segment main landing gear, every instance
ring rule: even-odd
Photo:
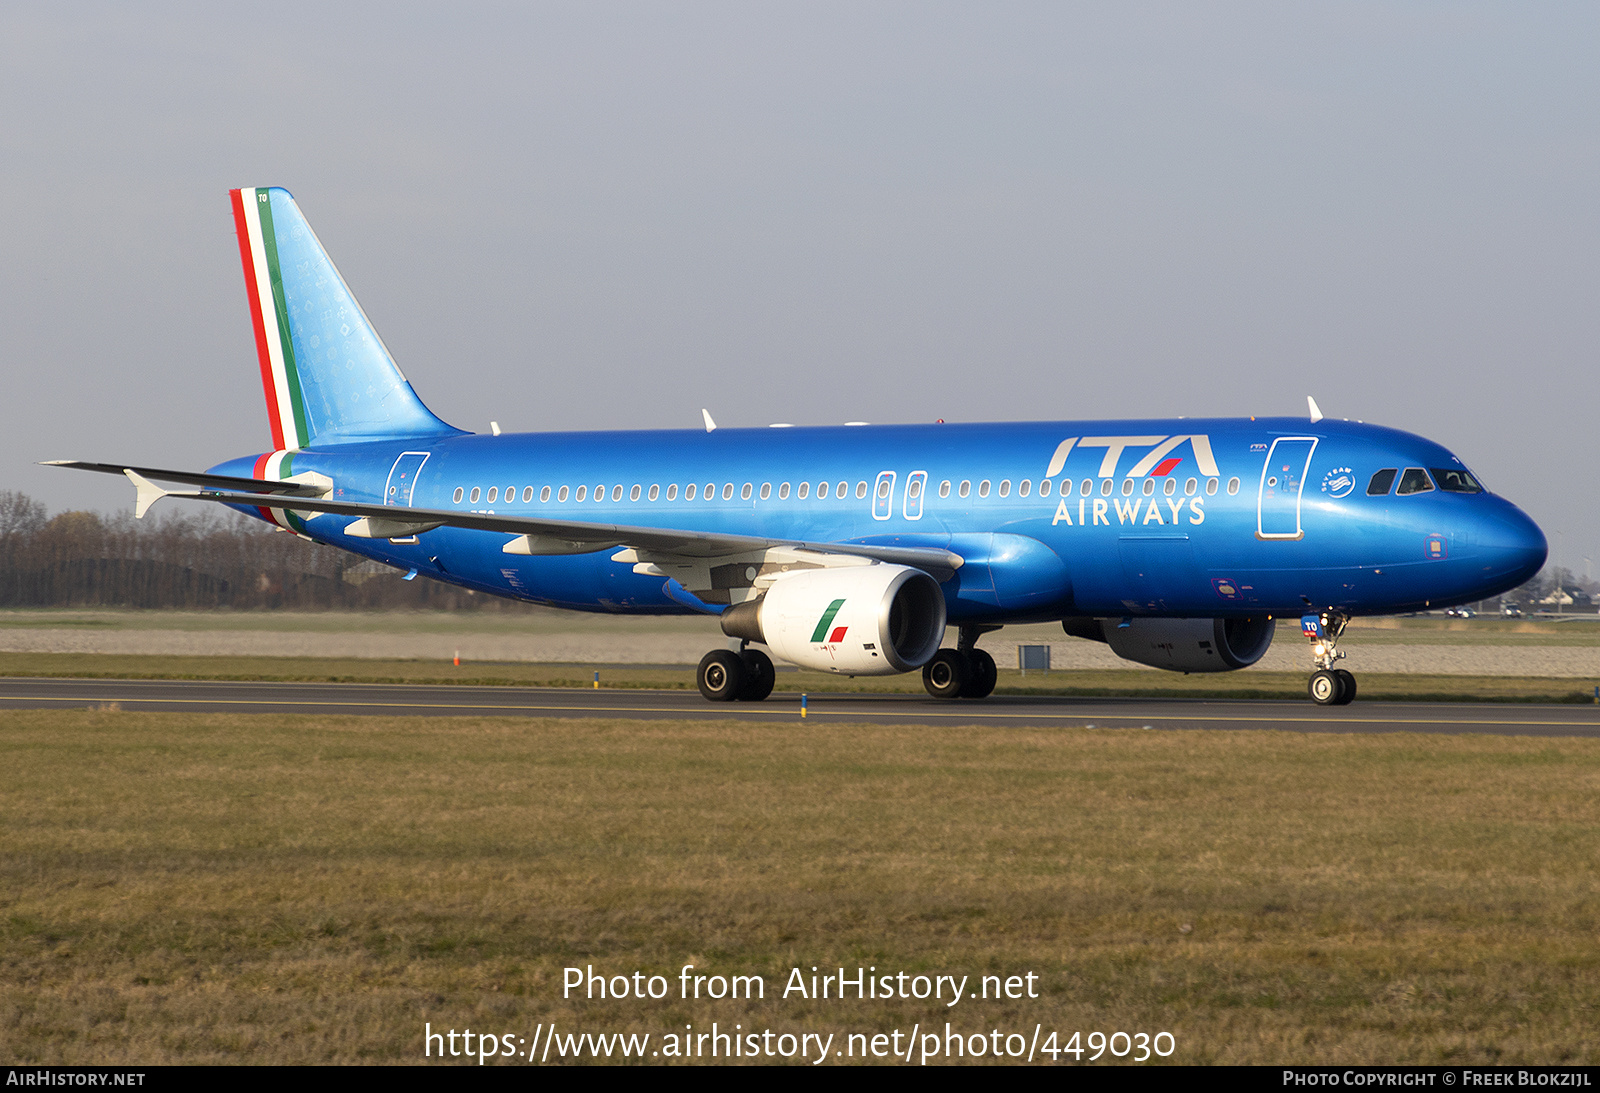
[[[923,668],[924,687],[932,697],[949,700],[960,698],[985,698],[993,692],[998,676],[997,666],[991,655],[976,647],[976,642],[983,633],[999,629],[999,626],[964,626],[960,629],[957,649],[940,649]]]
[[[769,657],[759,650],[744,648],[740,653],[727,648],[713,650],[702,659],[697,670],[697,685],[703,697],[711,701],[763,701],[770,695],[775,683],[775,669]]]
[[[1338,642],[1349,619],[1348,615],[1330,610],[1319,615],[1306,615],[1302,617],[1302,631],[1310,643],[1316,669],[1308,680],[1308,692],[1313,701],[1320,705],[1347,705],[1356,697],[1357,689],[1355,677],[1349,671],[1333,666],[1346,655],[1337,649]]]

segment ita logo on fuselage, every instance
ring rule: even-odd
[[[1149,449],[1121,475],[1127,479],[1168,479],[1185,461],[1183,454],[1173,454],[1187,447],[1197,473],[1209,480],[1221,477],[1208,434],[1182,434],[1176,435],[1069,437],[1059,443],[1049,462],[1045,477],[1052,480],[1066,468],[1074,452],[1090,452],[1099,459],[1095,477],[1105,482],[1116,477],[1123,454],[1130,449]],[[1204,522],[1204,498],[1196,495],[1131,496],[1126,490],[1122,497],[1112,497],[1104,487],[1099,497],[1089,497],[1081,490],[1074,507],[1067,495],[1072,474],[1065,478],[1051,523],[1084,526],[1199,524]]]

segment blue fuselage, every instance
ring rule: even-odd
[[[294,452],[281,474],[321,473],[334,481],[333,499],[405,506],[411,506],[826,543],[841,542],[947,548],[966,561],[943,586],[952,623],[999,623],[1080,615],[1226,617],[1336,609],[1352,615],[1395,613],[1477,600],[1517,586],[1538,571],[1547,556],[1543,533],[1518,507],[1491,492],[1464,492],[1473,481],[1457,458],[1438,444],[1401,431],[1359,423],[1294,419],[1165,420],[481,435],[337,445]],[[292,524],[312,539],[483,592],[575,609],[674,614],[687,610],[666,594],[663,580],[611,559],[615,548],[571,556],[533,557],[502,552],[509,535],[444,527],[424,532],[413,543],[347,537],[348,516],[303,514]],[[250,476],[261,462],[256,456],[224,463],[215,472]],[[1385,469],[1395,471],[1381,493],[1372,480]]]

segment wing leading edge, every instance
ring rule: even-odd
[[[138,517],[162,497],[354,517],[343,533],[354,538],[403,538],[445,526],[513,535],[502,547],[504,553],[541,556],[591,553],[617,547],[628,548],[613,560],[634,565],[637,572],[664,572],[657,567],[686,564],[698,571],[708,560],[762,556],[796,565],[860,564],[857,560],[876,561],[922,569],[943,583],[965,563],[961,555],[942,548],[809,541],[676,529],[544,519],[531,517],[394,506],[329,499],[327,487],[319,483],[280,482],[72,461],[56,461],[50,465],[122,473],[136,486]],[[203,486],[197,490],[163,490],[152,479]]]

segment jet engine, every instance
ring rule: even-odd
[[[1129,620],[1074,618],[1063,620],[1063,628],[1069,635],[1106,642],[1119,657],[1152,667],[1181,672],[1220,672],[1240,669],[1256,663],[1270,647],[1276,626],[1269,615],[1249,618],[1189,619],[1135,618]]]
[[[938,583],[922,570],[884,563],[798,571],[776,579],[761,598],[731,607],[721,615],[723,631],[730,636],[762,642],[783,659],[801,666],[849,675],[891,675],[917,669],[930,660],[941,644],[946,626],[945,602]]]

